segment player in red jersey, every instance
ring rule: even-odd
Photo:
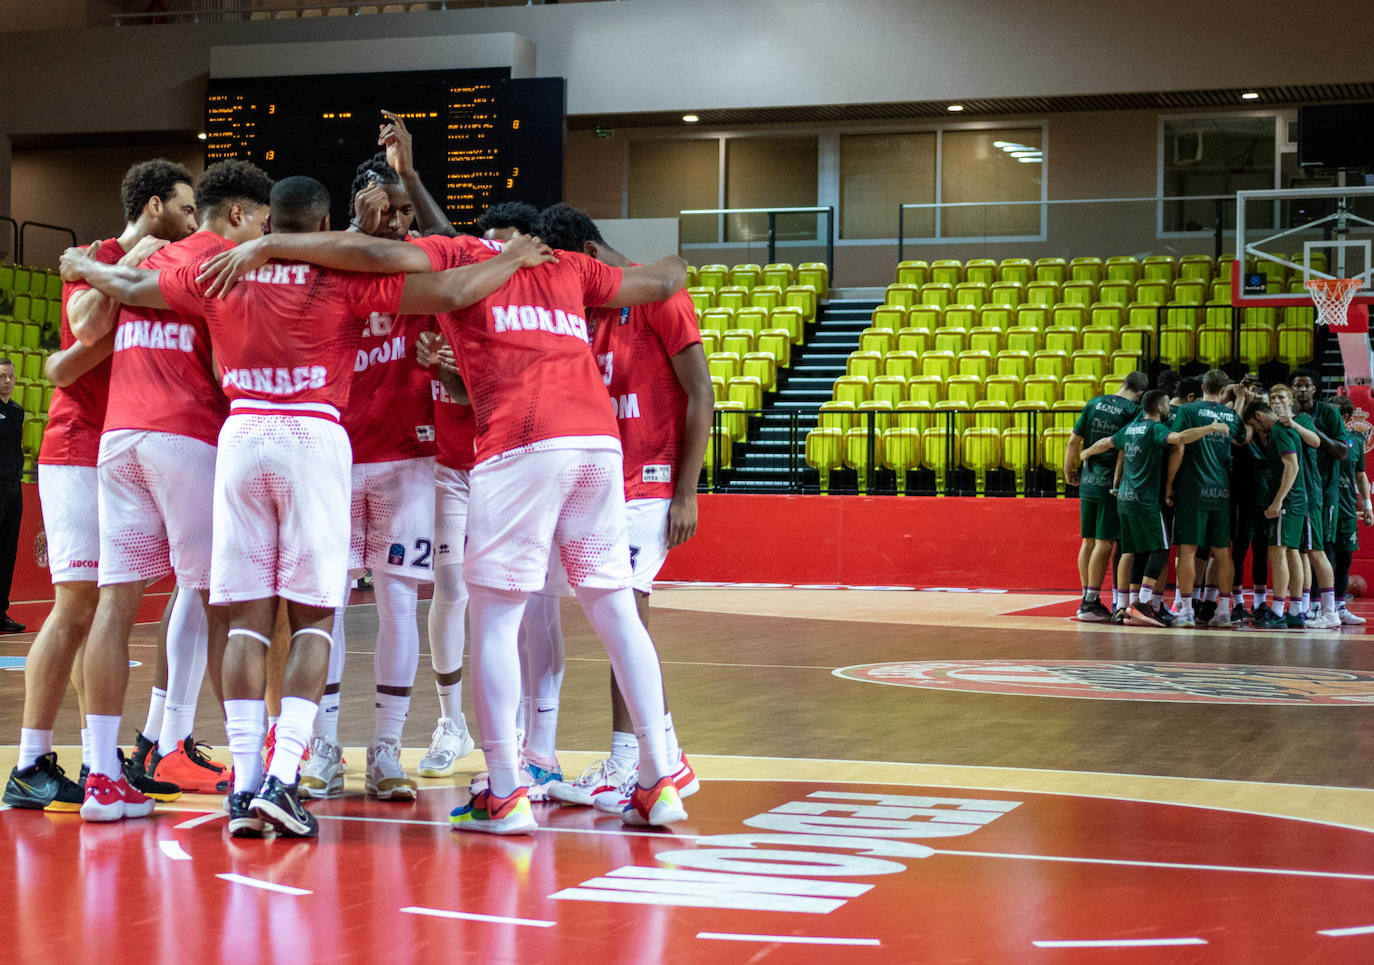
[[[686,817],[667,757],[662,726],[662,685],[653,644],[635,611],[624,508],[621,453],[614,419],[588,342],[585,305],[617,307],[662,300],[682,288],[686,264],[673,256],[649,266],[614,269],[578,253],[566,253],[557,264],[547,264],[516,275],[493,294],[461,311],[440,315],[441,328],[453,348],[477,417],[476,460],[472,472],[464,567],[472,631],[472,674],[490,784],[450,816],[457,828],[495,833],[528,833],[536,827],[521,780],[514,718],[520,697],[517,637],[527,594],[543,587],[554,547],[591,625],[605,644],[629,705],[640,750],[640,783],[622,817],[628,824],[668,824]],[[308,259],[347,269],[409,270],[420,267],[414,248],[428,254],[434,270],[496,258],[501,245],[472,238],[429,237],[383,249],[307,235],[285,240],[280,251],[270,235],[248,249],[225,253],[207,268],[231,277],[267,254]]]
[[[696,488],[711,428],[714,398],[692,302],[684,291],[665,301],[621,310],[592,309],[587,316],[593,327],[593,348],[616,412],[624,458],[624,482],[634,591],[640,618],[647,629],[652,584],[670,549],[692,537],[697,525]],[[612,733],[611,756],[587,769],[577,781],[554,784],[549,795],[568,804],[591,804],[618,813],[623,809],[636,780],[634,742],[628,711],[613,674],[611,680]],[[553,248],[581,251],[608,265],[624,268],[632,262],[606,243],[594,222],[583,212],[562,203],[542,212],[538,231]],[[669,759],[679,791],[685,797],[697,789],[697,780],[679,748],[671,715],[664,706],[664,723]]]
[[[78,274],[125,303],[205,315],[230,412],[219,435],[215,477],[211,602],[229,606],[230,628],[221,682],[236,781],[229,800],[229,832],[239,836],[257,836],[268,822],[284,835],[314,837],[319,829],[296,795],[295,776],[324,686],[335,609],[342,603],[347,567],[350,448],[338,418],[348,399],[362,318],[370,312],[437,312],[468,304],[494,290],[522,266],[547,258],[535,244],[526,244],[464,271],[415,276],[350,274],[282,260],[263,264],[225,297],[200,290],[201,266],[189,265],[163,272],[108,268],[70,250],[63,260],[64,272]],[[329,194],[322,184],[304,176],[278,181],[271,194],[271,223],[276,233],[328,231]],[[286,601],[292,634],[271,768],[263,775],[266,652],[279,598]]]
[[[65,777],[52,750],[52,729],[80,648],[85,642],[98,601],[99,528],[97,514],[97,455],[106,406],[113,334],[90,347],[76,341],[91,328],[109,330],[118,303],[82,284],[66,284],[62,291],[61,350],[48,359],[47,374],[56,387],[39,456],[39,488],[54,591],[54,606],[29,651],[25,669],[25,699],[17,764],[4,791],[4,803],[17,807],[77,810],[83,804],[79,786]],[[183,239],[196,229],[192,176],[183,166],[161,159],[137,163],[126,173],[120,192],[127,224],[119,236],[101,243],[100,259],[135,265],[162,243]],[[83,767],[89,764],[90,735],[83,726]],[[133,790],[136,810],[151,805]],[[78,671],[76,681],[79,701],[83,699]]]
[[[108,405],[98,464],[101,529],[100,597],[84,657],[88,725],[94,737],[93,760],[82,817],[105,822],[123,817],[123,799],[100,788],[119,779],[120,767],[111,729],[119,726],[128,678],[128,641],[146,585],[172,572],[186,598],[208,598],[212,537],[204,521],[212,515],[217,438],[227,412],[227,401],[218,386],[205,319],[196,314],[124,307],[117,318]],[[142,267],[171,271],[261,235],[266,225],[272,180],[263,171],[244,161],[226,161],[209,167],[197,185],[195,197],[201,230],[153,254]],[[202,756],[190,734],[193,721],[179,718],[186,694],[171,703],[172,727],[165,729],[150,768],[155,779],[198,794],[227,791],[226,769]],[[218,696],[226,625],[224,607],[212,607],[207,615],[206,643],[192,635],[191,648],[205,647],[212,684]]]

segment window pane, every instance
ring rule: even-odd
[[[680,210],[718,208],[719,141],[715,139],[691,139],[671,141],[633,141],[629,147],[629,218],[677,217]],[[681,243],[715,242],[715,218],[689,217],[681,220]]]
[[[733,138],[727,141],[726,188],[726,208],[748,208],[811,207],[817,205],[818,157],[818,139],[814,136],[799,137]],[[824,231],[824,216],[812,214],[778,215],[776,226],[778,240],[816,240],[818,228]],[[767,242],[768,218],[766,214],[727,216],[726,240],[732,242]]]
[[[840,238],[897,238],[898,226],[897,205],[908,203],[931,203],[935,201],[936,135],[932,132],[841,136],[840,144]],[[934,209],[917,209],[904,212],[903,231],[907,237],[932,237],[934,233]]]
[[[1039,128],[944,132],[942,140],[941,201],[947,203],[972,202],[1040,201],[1044,165],[1039,154],[1042,148],[1042,132]],[[942,209],[941,235],[948,237],[972,237],[1040,234],[1041,218],[1039,205],[980,205],[976,207]]]
[[[1165,121],[1163,128],[1163,190],[1166,197],[1205,195],[1232,195],[1244,189],[1272,189],[1275,184],[1275,121],[1273,117],[1220,116]],[[1215,224],[1215,201],[1165,202],[1163,227],[1165,231],[1211,230]],[[1234,203],[1222,205],[1227,228],[1234,228]],[[1250,226],[1252,211],[1247,211],[1247,226]]]

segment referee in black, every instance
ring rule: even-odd
[[[21,475],[24,467],[24,454],[22,448],[22,428],[25,410],[11,398],[16,382],[15,368],[11,359],[0,357],[0,633],[17,633],[25,631],[25,626],[12,619],[7,612],[16,557],[22,509]]]

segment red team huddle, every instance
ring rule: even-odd
[[[681,799],[698,787],[667,716],[657,653],[645,627],[647,593],[668,549],[695,531],[695,486],[710,425],[710,385],[679,258],[624,268],[591,228],[606,257],[550,248],[523,234],[506,243],[452,234],[409,166],[405,129],[392,119],[381,134],[392,166],[355,193],[360,217],[370,197],[390,219],[381,229],[362,216],[349,232],[328,232],[329,193],[309,177],[271,182],[246,162],[220,162],[203,175],[195,197],[200,231],[161,234],[170,244],[134,268],[117,239],[66,254],[62,349],[52,363],[80,376],[56,392],[38,471],[58,604],[30,654],[20,758],[5,791],[6,804],[77,810],[89,821],[141,816],[181,789],[165,780],[159,751],[196,753],[189,732],[153,746],[143,735],[131,761],[117,749],[127,678],[129,633],[146,583],[174,572],[181,601],[208,592],[198,646],[222,706],[234,767],[228,788],[220,766],[198,757],[208,790],[226,790],[231,836],[316,836],[317,824],[300,800],[343,790],[337,728],[342,619],[351,577],[370,567],[378,586],[377,731],[368,752],[366,791],[382,799],[414,799],[415,784],[399,765],[400,738],[418,662],[417,584],[437,580],[430,630],[442,717],[420,773],[445,774],[472,747],[458,701],[464,589],[471,628],[471,684],[488,773],[450,818],[457,829],[509,834],[534,830],[530,798],[613,804],[627,824],[666,825],[685,819]],[[517,641],[528,596],[569,586],[610,655],[617,702],[611,759],[566,784],[553,758],[550,721],[527,740],[516,718],[531,702]],[[90,773],[72,782],[57,764],[50,736],[68,673],[74,666]],[[291,630],[271,753],[265,763],[267,660],[280,600]],[[127,234],[170,215],[190,184],[177,181],[130,207]],[[104,322],[74,332],[67,315],[76,294],[92,288],[108,300]],[[397,211],[412,199],[436,234],[399,240]],[[557,625],[544,641],[527,632],[525,646],[562,670]]]

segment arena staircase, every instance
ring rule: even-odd
[[[733,468],[725,475],[725,491],[763,493],[787,491],[790,484],[789,466],[805,469],[802,450],[806,432],[815,426],[819,406],[831,397],[834,380],[845,373],[848,355],[857,348],[860,333],[869,326],[872,313],[882,301],[881,289],[834,289],[831,298],[820,306],[817,321],[809,326],[804,344],[794,349],[792,366],[779,372],[779,388],[765,400],[766,416],[751,421],[745,444],[736,449]],[[796,413],[797,434],[793,437],[790,415]]]

